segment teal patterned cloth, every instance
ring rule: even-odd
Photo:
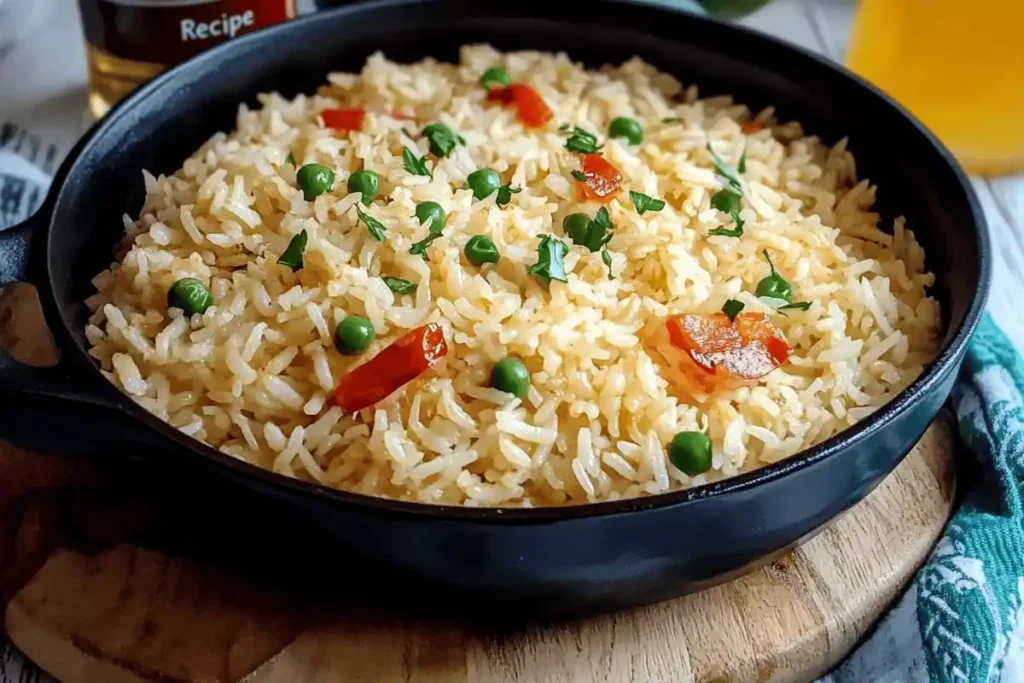
[[[1024,510],[1022,506],[1024,478],[1024,360],[987,314],[969,347],[958,384],[952,396],[961,435],[971,455],[970,471],[960,479],[972,485],[931,555],[897,605],[848,659],[818,683],[1024,683]]]

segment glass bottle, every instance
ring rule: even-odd
[[[293,18],[296,13],[295,0],[78,0],[86,40],[89,78],[89,111],[98,119],[116,102],[164,69],[209,48],[241,35]]]
[[[1024,1],[1014,0],[861,0],[848,58],[850,68],[884,90],[922,120],[954,153],[969,172],[992,174],[1024,171],[1024,126],[1021,121],[1024,104],[1024,44],[1019,35],[1024,20]]]

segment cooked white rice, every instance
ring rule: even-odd
[[[127,234],[120,260],[96,278],[88,340],[108,377],[150,412],[223,452],[280,473],[362,493],[434,503],[517,506],[581,503],[660,493],[725,477],[789,456],[863,419],[913,380],[933,357],[940,316],[921,248],[899,218],[887,233],[871,211],[876,189],[858,177],[844,140],[831,149],[793,123],[778,124],[769,109],[755,116],[766,128],[746,135],[740,128],[752,112],[726,97],[699,100],[695,91],[638,59],[588,72],[564,54],[500,53],[487,46],[464,47],[460,64],[394,64],[377,53],[359,74],[332,74],[320,94],[287,100],[270,93],[256,112],[241,106],[235,133],[218,133],[169,177],[145,174],[147,198],[139,220],[125,219]],[[676,398],[637,334],[651,317],[683,312],[715,314],[729,297],[745,302],[747,311],[771,311],[751,293],[767,271],[763,249],[811,309],[771,315],[794,351],[789,362],[752,385],[698,400]],[[566,150],[559,123],[579,125],[604,137],[615,116],[630,116],[642,123],[647,138],[639,148],[609,139],[601,153],[623,172],[626,187],[667,200],[665,210],[638,216],[624,190],[608,206],[616,228],[611,244],[613,280],[598,254],[574,246],[565,260],[570,282],[545,285],[530,273],[541,234],[561,235],[562,217],[579,210],[570,174],[578,158]],[[339,377],[408,330],[433,320],[444,327],[450,352],[435,368],[378,405],[346,416],[328,400]],[[524,130],[511,109],[486,103],[478,77],[494,64],[537,88],[555,115],[542,131]],[[732,221],[708,205],[720,183],[705,147],[708,142],[733,165],[747,149],[742,238],[707,236]],[[433,180],[403,170],[403,146],[428,154],[418,129],[440,120],[464,137],[466,144],[435,164]],[[665,445],[681,430],[704,430],[714,443],[713,469],[691,479],[668,462]],[[387,241],[376,242],[356,217],[357,194],[347,194],[345,180],[360,163],[381,174],[381,193],[370,212],[387,227]],[[492,363],[509,354],[522,358],[532,374],[532,387],[522,402],[487,386]],[[346,315],[365,316],[377,330],[374,345],[361,357],[342,356],[332,346],[333,327]],[[209,283],[215,304],[189,320],[167,307],[167,289],[182,276]],[[522,189],[504,209],[463,189],[469,172],[488,166]],[[425,261],[408,250],[428,232],[413,216],[417,201],[438,201],[448,213],[447,227]],[[289,150],[301,165],[315,161],[336,170],[334,189],[309,203],[297,187]],[[361,133],[325,130],[316,113],[324,108],[358,106],[371,110]],[[461,253],[468,238],[489,235],[503,254],[500,264],[475,267]],[[291,238],[305,228],[309,236],[304,269],[296,272],[275,262]],[[414,295],[394,295],[380,279],[387,274],[419,284]],[[386,116],[393,111],[415,114],[415,123]]]

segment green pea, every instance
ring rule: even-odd
[[[480,200],[484,199],[499,190],[502,184],[499,174],[493,170],[489,169],[479,169],[469,174],[467,178],[468,185],[476,199]]]
[[[684,431],[675,435],[669,446],[669,458],[673,465],[691,477],[706,473],[712,466],[712,447],[710,439],[707,435],[700,432]]]
[[[609,127],[609,137],[614,138],[626,138],[631,145],[638,145],[642,143],[644,138],[643,128],[636,120],[625,117],[620,117],[613,120]]]
[[[524,397],[530,385],[530,375],[522,362],[517,358],[509,356],[496,363],[491,372],[490,383],[492,387],[501,391],[512,394],[518,398]]]
[[[563,230],[565,234],[570,236],[577,235],[584,236],[589,233],[592,220],[586,213],[575,213],[567,216],[563,219]]]
[[[200,280],[193,278],[183,278],[176,281],[170,288],[167,295],[168,307],[182,309],[186,315],[190,316],[197,313],[202,314],[214,303],[211,293]]]
[[[498,263],[501,257],[495,244],[488,236],[478,235],[471,238],[466,244],[464,252],[468,260],[473,264],[478,266],[484,263]]]
[[[793,287],[784,279],[778,275],[768,254],[767,249],[763,252],[771,271],[769,275],[759,281],[755,291],[756,295],[760,297],[767,297],[784,300],[791,303],[793,298]]]
[[[505,69],[501,67],[489,67],[481,77],[480,82],[482,86],[485,90],[489,90],[492,83],[501,86],[508,86],[510,82],[509,76]]]
[[[428,201],[417,203],[415,210],[415,215],[418,221],[422,225],[427,224],[431,234],[440,234],[446,223],[446,213],[438,202]]]
[[[365,318],[358,316],[348,316],[338,323],[335,333],[335,345],[340,352],[346,354],[357,354],[367,349],[375,337],[375,333],[372,323]]]
[[[312,163],[303,166],[297,171],[296,179],[307,201],[311,201],[320,195],[330,190],[335,180],[335,175],[333,171],[317,163]]]
[[[364,169],[355,172],[349,177],[347,186],[350,193],[362,193],[362,204],[370,205],[379,192],[379,177],[376,172]]]

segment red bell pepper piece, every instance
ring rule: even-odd
[[[492,88],[487,91],[487,101],[500,103],[504,105],[510,105],[513,101],[513,91],[510,85],[506,87],[498,87]]]
[[[334,401],[345,413],[353,413],[377,403],[422,374],[433,364],[447,354],[448,349],[441,326],[436,323],[430,323],[410,331],[391,344],[369,361],[350,371],[341,378],[335,390]]]
[[[577,196],[580,201],[587,201],[606,202],[620,189],[622,182],[622,176],[618,169],[599,154],[588,154],[583,157],[582,164],[582,172],[586,177],[586,181],[577,181]]]
[[[790,350],[780,330],[761,313],[740,313],[733,322],[724,313],[705,316],[687,314],[669,317],[666,323],[672,345],[687,352],[699,368],[711,374],[719,373],[745,380],[757,379],[767,374],[788,360]]]
[[[488,101],[515,106],[517,113],[517,117],[525,126],[533,128],[541,127],[552,118],[552,112],[538,92],[529,85],[522,83],[513,83],[506,87],[490,89],[487,94]]]
[[[354,131],[361,130],[366,113],[365,109],[324,109],[320,113],[326,127],[337,130],[350,131]]]

